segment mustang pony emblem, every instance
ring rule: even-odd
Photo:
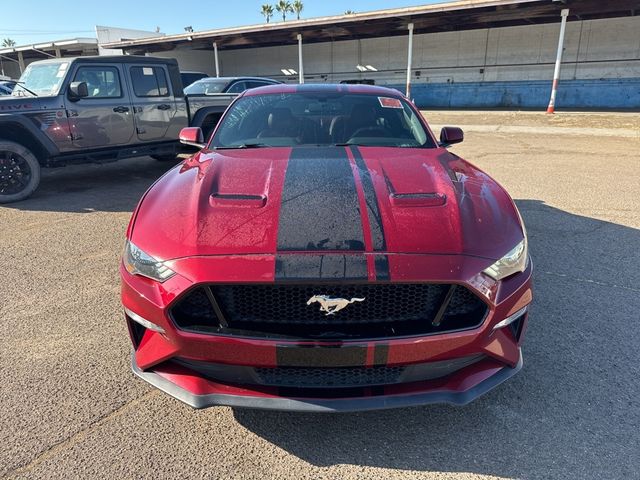
[[[355,302],[363,302],[366,298],[353,298],[349,300],[342,298],[334,298],[324,295],[314,295],[307,301],[307,305],[317,302],[321,304],[320,311],[326,312],[326,315],[332,315],[339,311],[343,309],[348,305]]]

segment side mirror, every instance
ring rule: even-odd
[[[463,130],[457,127],[446,126],[441,129],[440,138],[440,145],[444,147],[448,146],[453,144],[460,143],[464,140],[464,135]]]
[[[87,82],[72,82],[69,86],[69,95],[72,100],[78,100],[89,96]]]
[[[188,127],[182,129],[179,135],[179,139],[182,144],[193,146],[201,149],[206,146],[201,128],[197,127]]]

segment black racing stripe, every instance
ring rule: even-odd
[[[386,251],[386,244],[383,225],[377,197],[370,173],[364,161],[361,153],[358,147],[353,145],[350,147],[354,157],[360,176],[363,188],[371,232],[373,248],[374,251]]]
[[[287,281],[310,280],[317,281],[328,280],[368,280],[366,256],[359,254],[342,255],[338,254],[277,254],[276,259],[275,281]]]
[[[388,358],[389,344],[377,344],[374,348],[374,352],[373,365],[386,365],[388,362]]]
[[[388,256],[384,255],[375,255],[375,264],[376,280],[381,281],[390,280],[390,276]]]
[[[279,221],[277,251],[364,250],[364,242],[359,204],[355,183],[346,150],[341,147],[296,147],[292,149],[288,164],[283,189]]]
[[[361,345],[339,346],[299,345],[276,345],[276,361],[278,366],[317,367],[335,367],[362,366],[366,365],[367,351],[367,344]]]

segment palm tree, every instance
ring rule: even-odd
[[[270,18],[273,16],[274,10],[272,5],[268,4],[263,4],[261,8],[261,14],[265,17],[266,21],[266,23],[269,23]]]
[[[5,47],[12,47],[16,45],[16,42],[13,40],[9,38],[5,38],[2,42],[2,46]]]
[[[275,9],[282,14],[283,20],[284,21],[286,21],[286,14],[290,12],[293,12],[293,8],[291,2],[286,0],[279,0],[277,4],[275,5]]]
[[[301,0],[295,0],[292,4],[292,8],[294,13],[295,11],[298,21],[300,18],[300,14],[304,8],[303,3]]]
[[[344,14],[347,15],[355,14],[356,12],[352,10],[346,10]]]

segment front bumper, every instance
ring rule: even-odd
[[[386,409],[441,403],[445,403],[459,406],[468,404],[518,373],[523,364],[521,351],[517,364],[513,367],[488,364],[476,369],[467,376],[460,376],[438,385],[429,385],[427,381],[410,387],[402,386],[397,391],[365,396],[327,399],[323,398],[288,398],[262,392],[252,392],[243,389],[241,392],[230,390],[228,386],[201,379],[194,379],[188,371],[174,368],[162,369],[158,371],[143,371],[137,366],[134,355],[132,355],[132,369],[135,375],[162,391],[194,408],[200,409],[215,406],[226,406],[257,409],[308,412],[347,412]],[[203,384],[196,394],[183,385],[194,385],[194,380]]]
[[[132,369],[137,376],[194,408],[222,405],[252,408],[306,411],[343,411],[370,410],[436,403],[465,405],[517,373],[522,365],[521,343],[525,333],[528,314],[523,315],[517,333],[509,328],[493,329],[499,322],[531,302],[531,268],[500,283],[492,290],[484,293],[490,311],[482,325],[472,329],[435,335],[352,341],[295,341],[192,333],[176,328],[167,312],[176,299],[196,283],[249,282],[265,278],[259,272],[270,259],[238,257],[186,259],[176,270],[181,273],[163,284],[130,275],[122,268],[122,298],[125,308],[161,327],[161,331],[144,330],[136,333],[132,327],[135,323],[128,319],[134,346]],[[417,381],[351,388],[328,388],[319,395],[311,389],[295,389],[236,381],[227,373],[224,378],[204,374],[185,365],[183,361],[228,366],[230,371],[239,367],[267,369],[281,367],[304,368],[365,368],[381,366],[402,367],[451,361],[478,355],[478,361],[440,377]],[[401,260],[415,269],[392,276],[391,281],[422,282],[421,271],[438,272],[430,281],[461,284],[481,294],[472,278],[485,267],[474,258],[458,265],[458,258],[403,256]],[[198,268],[188,269],[187,262]]]

